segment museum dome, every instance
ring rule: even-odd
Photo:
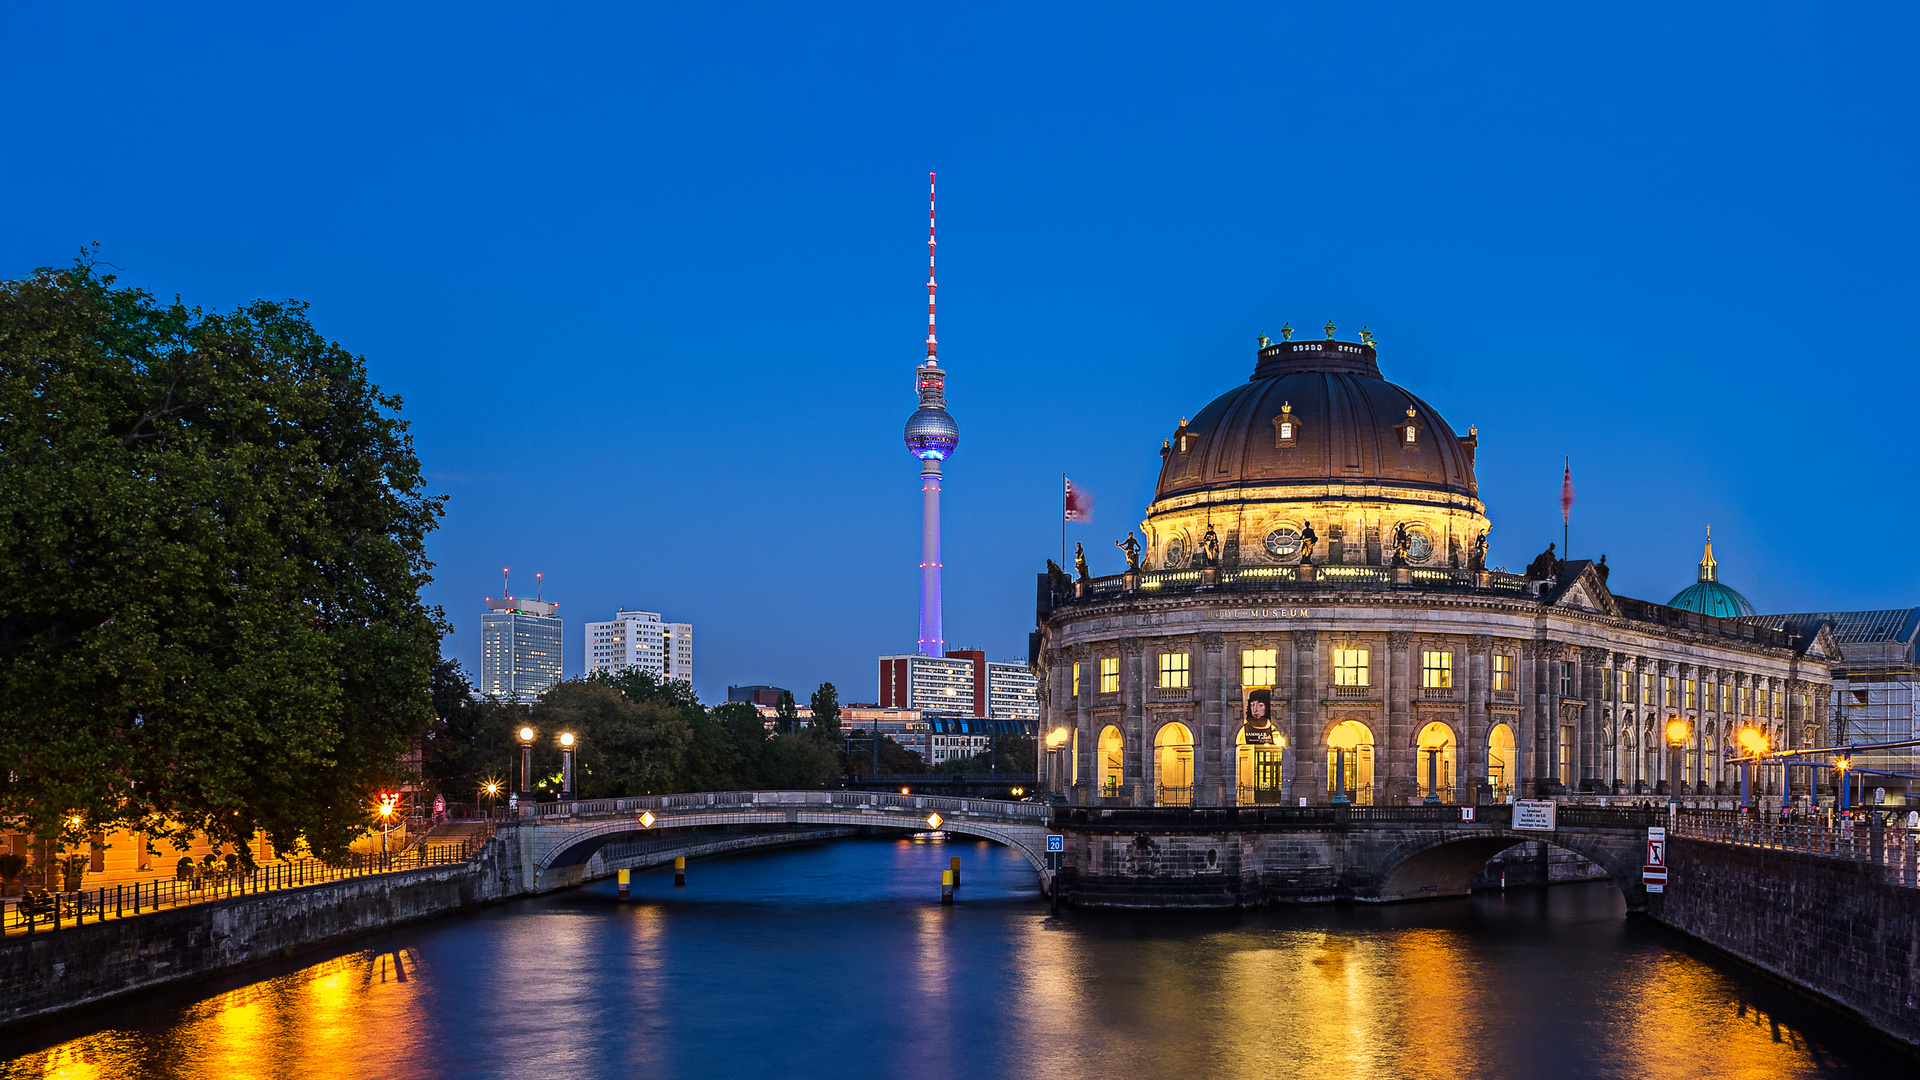
[[[1755,616],[1757,612],[1753,605],[1738,591],[1717,580],[1717,563],[1712,556],[1710,530],[1704,556],[1699,565],[1699,575],[1697,581],[1675,595],[1668,603],[1668,607],[1719,617]]]
[[[1223,492],[1249,485],[1389,485],[1478,499],[1474,468],[1475,433],[1461,438],[1431,406],[1407,390],[1381,378],[1374,343],[1333,341],[1269,341],[1261,348],[1251,380],[1226,392],[1179,426],[1162,449],[1164,459],[1154,501],[1207,492]]]

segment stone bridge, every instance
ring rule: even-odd
[[[1663,811],[1560,804],[1553,832],[1514,830],[1510,805],[1474,806],[1472,821],[1453,805],[1398,807],[1263,807],[1187,809],[1059,808],[1055,828],[1066,835],[1066,856],[1058,885],[1062,899],[1079,906],[1164,908],[1248,906],[1273,902],[1388,901],[1466,895],[1477,871],[1496,853],[1524,841],[1545,841],[1574,852],[1605,869],[1625,896],[1630,910],[1644,910],[1646,899],[1640,876],[1646,853],[1646,827],[1667,822]]]
[[[994,840],[1023,854],[1034,866],[1044,891],[1052,887],[1043,844],[1053,809],[1040,803],[851,791],[756,791],[700,793],[537,804],[525,807],[515,839],[521,848],[520,863],[530,872],[529,891],[542,891],[579,884],[592,857],[610,844],[686,830],[686,845],[648,844],[656,858],[670,858],[675,854],[702,855],[754,846],[846,835],[848,826],[920,832],[936,830]],[[732,832],[749,832],[758,825],[781,835],[716,838],[712,826],[746,827]],[[818,832],[791,832],[793,826],[823,826]]]

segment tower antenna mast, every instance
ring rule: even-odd
[[[916,366],[915,385],[919,408],[908,419],[904,437],[910,453],[919,461],[922,492],[922,539],[918,652],[937,657],[946,651],[942,622],[940,517],[939,513],[943,462],[957,447],[958,428],[948,411],[944,394],[945,374],[937,360],[935,253],[936,249],[934,183],[937,175],[929,172],[928,278],[927,282],[928,328],[925,360]]]

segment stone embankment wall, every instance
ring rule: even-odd
[[[473,861],[202,903],[147,914],[0,940],[0,1025],[34,1019],[128,993],[222,973],[385,929],[577,883],[541,882],[532,867],[533,829],[508,829],[488,842]],[[616,869],[655,866],[681,856],[695,857],[851,835],[859,829],[782,830],[767,835],[729,829],[687,836],[682,844],[649,837],[649,843],[610,846],[586,867],[586,878],[604,876]]]
[[[1849,860],[1672,838],[1668,844],[1669,882],[1664,893],[1648,896],[1648,915],[1767,972],[1851,1010],[1875,1028],[1920,1048],[1920,890],[1886,883],[1879,868]]]

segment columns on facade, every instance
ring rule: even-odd
[[[1387,633],[1387,676],[1385,694],[1386,729],[1384,743],[1387,752],[1376,761],[1376,766],[1384,766],[1385,778],[1384,790],[1386,805],[1405,805],[1417,794],[1417,784],[1414,778],[1414,762],[1417,756],[1414,744],[1416,734],[1412,729],[1411,701],[1413,696],[1410,656],[1411,634],[1402,630]]]
[[[1227,733],[1225,698],[1226,691],[1225,646],[1223,635],[1218,632],[1203,632],[1200,637],[1199,729],[1195,750],[1194,801],[1198,806],[1219,806],[1228,804],[1225,785],[1231,782],[1231,738]]]
[[[1491,689],[1490,679],[1492,639],[1490,635],[1472,635],[1468,643],[1465,721],[1459,734],[1456,758],[1456,800],[1472,805],[1481,801],[1479,792],[1487,774],[1485,752],[1490,725],[1488,705]]]
[[[1293,756],[1292,784],[1290,793],[1294,800],[1307,799],[1312,805],[1327,802],[1324,748],[1320,737],[1318,676],[1320,672],[1317,630],[1292,630],[1292,654],[1291,731],[1289,737],[1289,751]]]
[[[1122,783],[1131,787],[1131,804],[1136,806],[1151,805],[1151,745],[1146,723],[1145,657],[1143,644],[1136,636],[1121,639],[1121,688],[1124,705],[1122,729],[1124,741]]]
[[[1536,794],[1537,754],[1536,739],[1539,726],[1538,720],[1543,700],[1540,688],[1540,642],[1528,640],[1523,642],[1517,659],[1520,669],[1518,676],[1519,729],[1515,738],[1514,789],[1516,796],[1531,798]]]
[[[1606,790],[1602,754],[1606,719],[1603,709],[1604,690],[1611,654],[1604,650],[1582,649],[1580,666],[1580,692],[1586,703],[1581,722],[1577,747],[1579,790],[1586,793]]]
[[[1071,749],[1076,764],[1069,774],[1078,778],[1074,786],[1073,801],[1078,804],[1092,804],[1097,797],[1097,733],[1093,728],[1090,703],[1094,700],[1098,687],[1097,651],[1085,644],[1070,651],[1069,662],[1080,664],[1079,693],[1072,698],[1076,736]]]

